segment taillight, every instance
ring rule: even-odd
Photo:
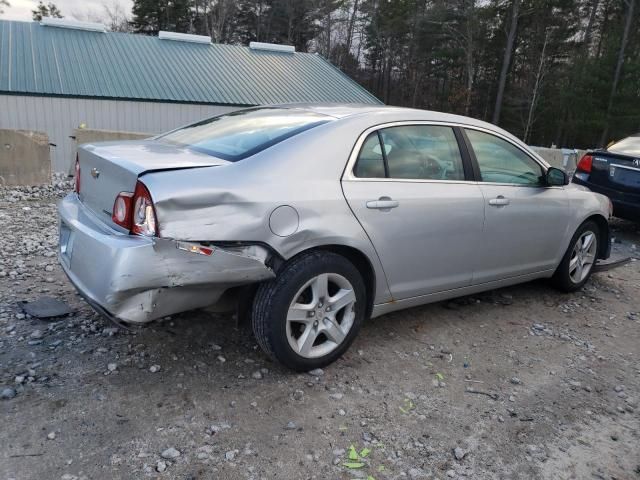
[[[593,157],[589,154],[585,154],[578,163],[576,169],[578,171],[586,173],[591,173],[592,169]]]
[[[133,197],[132,222],[131,233],[148,236],[157,236],[157,223],[155,211],[150,193],[147,188],[142,182],[138,181],[135,190]]]
[[[74,176],[74,191],[79,194],[80,192],[80,172],[81,174],[78,154],[76,157]]]
[[[112,221],[130,231],[132,227],[132,209],[133,203],[132,199],[134,194],[130,192],[120,192],[115,200],[112,213]]]
[[[157,222],[154,208],[150,193],[146,187],[142,182],[138,181],[136,185],[134,193],[128,192],[120,192],[115,199],[112,214],[112,218],[113,222],[127,229],[130,233],[135,234],[149,236],[157,236]]]

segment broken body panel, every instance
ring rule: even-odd
[[[195,254],[178,248],[178,242],[172,239],[153,238],[123,234],[106,225],[81,203],[75,194],[71,194],[59,203],[61,240],[59,259],[63,269],[73,283],[92,306],[99,306],[103,313],[113,318],[132,323],[144,323],[154,319],[186,310],[203,307],[214,303],[230,288],[275,277],[273,271],[265,265],[266,252],[257,251],[253,248],[228,249],[216,248],[211,256]]]

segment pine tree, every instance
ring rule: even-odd
[[[64,18],[61,12],[55,4],[50,2],[45,5],[43,1],[40,0],[38,4],[34,10],[32,10],[32,17],[34,21],[41,21],[45,17],[60,18]]]
[[[157,34],[160,30],[183,33],[191,32],[192,28],[192,12],[191,8],[192,2],[189,0],[134,0],[132,12],[133,14],[132,27],[135,32],[149,34]]]

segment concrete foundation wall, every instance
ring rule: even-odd
[[[0,185],[14,186],[19,185],[34,185],[49,184],[51,180],[50,148],[48,136],[42,132],[0,129]]]
[[[544,158],[549,164],[557,168],[563,169],[569,173],[575,171],[577,163],[586,152],[585,150],[563,149],[555,149],[540,147],[531,147],[534,151]]]
[[[75,129],[74,134],[77,146],[87,143],[122,140],[136,140],[148,138],[152,135],[146,133],[142,133],[124,132],[109,130],[85,129]]]

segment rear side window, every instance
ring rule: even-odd
[[[454,180],[464,180],[464,173],[462,160],[455,135],[451,127],[423,125],[403,126],[387,128],[381,131],[381,135],[387,160],[387,164],[390,178],[405,179]]]
[[[385,178],[384,157],[383,159],[382,149],[377,132],[372,132],[367,138],[363,144],[358,157],[354,171],[354,176],[361,178]]]
[[[607,148],[607,151],[614,153],[633,156],[640,156],[640,134],[628,137],[614,144]]]
[[[271,108],[257,108],[237,111],[208,119],[173,131],[155,138],[161,142],[185,147],[232,162],[244,159],[280,142],[305,131],[330,121],[331,117],[303,110]]]
[[[465,180],[462,158],[455,135],[451,127],[427,125],[411,125],[385,128],[370,134],[363,144],[354,169],[354,176],[361,178],[379,178],[406,179],[439,180]]]

